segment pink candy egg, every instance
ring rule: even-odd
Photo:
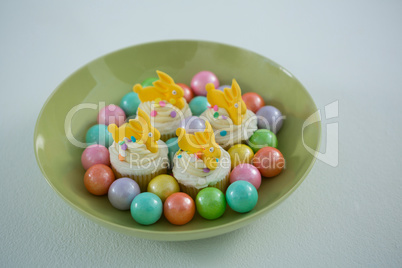
[[[115,124],[118,126],[122,125],[125,122],[126,118],[125,112],[118,106],[111,104],[101,109],[98,115],[98,124],[105,124],[103,125]]]
[[[213,73],[209,71],[201,71],[194,76],[191,81],[191,87],[196,95],[206,96],[207,94],[205,87],[208,83],[213,83],[216,89],[217,88],[219,87],[219,81],[216,75]]]
[[[110,161],[109,152],[107,148],[102,145],[96,144],[95,144],[86,148],[83,153],[81,157],[81,161],[83,166],[85,170],[89,169],[92,166],[96,164],[103,164],[108,166],[110,165]]]
[[[257,190],[260,186],[261,184],[261,174],[257,168],[250,164],[244,163],[245,164],[240,164],[234,168],[230,175],[230,183],[240,180],[246,181],[250,182]]]

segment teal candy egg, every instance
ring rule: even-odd
[[[180,149],[178,145],[178,140],[177,136],[166,141],[166,145],[168,146],[168,155],[171,166],[172,169],[173,160],[174,156],[179,149]]]
[[[120,106],[122,108],[128,118],[129,117],[135,115],[137,111],[137,109],[141,102],[139,98],[137,93],[133,92],[131,92],[127,94],[121,99]]]
[[[276,136],[272,131],[265,129],[260,129],[256,131],[255,131],[253,135],[249,138],[248,143],[248,144],[255,154],[259,149],[260,149],[264,147],[272,147],[277,148],[278,144],[278,141]]]
[[[226,200],[230,208],[237,212],[241,213],[245,213],[250,211],[254,208],[257,203],[258,199],[258,193],[255,187],[251,183],[247,181],[240,180],[236,181],[229,186],[226,192]]]
[[[142,87],[146,87],[151,86],[154,84],[152,83],[158,80],[158,78],[153,77],[149,77],[151,78],[148,78],[141,83]]]
[[[208,102],[206,97],[202,96],[197,96],[190,101],[189,106],[191,110],[193,116],[200,116],[208,107]]]
[[[86,136],[86,142],[88,146],[94,144],[99,144],[105,146],[107,149],[113,142],[113,138],[111,133],[107,130],[107,126],[102,124],[98,124],[93,126],[87,131]]]
[[[158,221],[162,214],[163,207],[161,199],[155,194],[147,192],[145,192],[137,195],[133,200],[130,207],[131,214],[134,220],[140,224],[145,225],[150,225]]]

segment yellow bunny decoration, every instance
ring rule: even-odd
[[[115,142],[119,143],[124,141],[124,137],[131,140],[131,136],[135,138],[134,142],[140,143],[144,143],[149,151],[152,153],[158,152],[158,146],[157,142],[160,138],[160,132],[155,128],[151,124],[149,116],[145,112],[139,108],[138,111],[138,117],[129,121],[129,123],[126,123],[119,127],[114,124],[108,125],[108,130],[112,135]]]
[[[206,120],[205,125],[206,126],[205,131],[201,132],[195,132],[195,134],[187,134],[184,128],[179,128],[176,130],[176,134],[178,137],[178,144],[181,149],[190,153],[198,155],[209,169],[212,170],[216,169],[218,165],[218,160],[221,156],[221,150],[219,146],[215,141],[215,137],[210,123]]]
[[[223,92],[219,90],[215,89],[214,84],[210,83],[206,85],[207,99],[211,106],[217,105],[218,107],[223,108],[228,112],[229,116],[232,120],[235,125],[239,125],[242,123],[243,117],[247,113],[247,108],[242,98],[241,94],[241,90],[238,84],[235,79],[233,79],[231,88],[225,88]]]
[[[137,142],[142,141],[150,152],[155,153],[158,151],[158,146],[157,142],[160,138],[160,132],[155,128],[151,125],[150,119],[148,115],[142,110],[139,107],[137,113],[138,117],[135,119],[129,121],[130,126],[134,129],[134,135],[133,135],[137,141]]]
[[[133,91],[138,94],[140,101],[143,102],[163,100],[170,103],[180,109],[184,108],[185,102],[184,97],[184,91],[179,85],[175,84],[174,80],[168,75],[165,73],[160,71],[156,71],[158,75],[159,79],[152,84],[154,85],[143,88],[141,84],[137,84],[133,87]]]

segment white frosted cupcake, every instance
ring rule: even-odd
[[[211,106],[211,107],[204,112],[200,117],[210,122],[215,134],[215,138],[217,143],[226,149],[230,148],[232,145],[246,142],[257,129],[257,116],[250,110],[248,110],[241,96],[241,90],[235,79],[233,79],[231,88],[225,88],[223,92],[215,88],[212,83],[206,85],[207,95],[207,99]]]
[[[141,109],[151,117],[151,124],[160,131],[162,141],[167,141],[168,139],[176,136],[176,129],[179,127],[181,120],[192,115],[190,108],[184,97],[184,90],[178,85],[174,81],[169,75],[160,71],[157,71],[159,79],[153,83],[153,86],[143,88],[140,84],[136,84],[132,90],[137,93],[141,102],[139,108]]]
[[[178,142],[180,149],[176,154],[173,160],[173,175],[177,180],[180,186],[181,191],[187,193],[194,199],[199,191],[207,187],[215,187],[220,189],[224,194],[230,183],[230,176],[231,165],[230,154],[217,144],[216,144],[213,132],[210,124],[207,120],[205,131],[192,134],[188,134],[184,128],[177,129]]]
[[[150,124],[149,117],[139,108],[137,118],[119,127],[113,124],[109,125],[108,129],[113,135],[114,142],[109,148],[111,166],[115,174],[116,178],[127,177],[131,178],[139,184],[142,192],[147,190],[148,183],[155,177],[160,174],[166,174],[169,166],[168,153],[168,149],[165,143],[160,140],[160,132]]]

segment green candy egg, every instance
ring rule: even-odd
[[[213,220],[221,217],[224,213],[226,209],[226,202],[225,195],[219,189],[212,187],[208,187],[203,189],[197,194],[196,199],[196,207],[199,214],[204,218],[209,220]]]
[[[146,87],[151,86],[154,84],[152,83],[158,80],[158,78],[153,77],[149,77],[151,78],[148,78],[141,83],[142,87]]]
[[[277,148],[278,144],[278,142],[277,138],[275,134],[269,130],[265,129],[259,129],[249,138],[248,143],[248,144],[255,154],[259,149],[260,149],[264,147],[272,147]]]

